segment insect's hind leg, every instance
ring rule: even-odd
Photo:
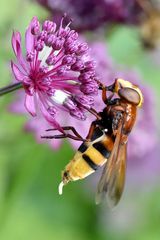
[[[70,126],[65,126],[61,128],[64,130],[70,130],[75,134],[73,135],[63,132],[65,133],[57,135],[49,136],[43,136],[40,138],[55,139],[70,138],[74,140],[81,141],[85,141],[81,136],[76,130],[74,127]],[[45,131],[55,131],[58,129],[48,129]]]
[[[41,136],[41,138],[50,139],[61,139],[68,138],[79,141],[85,141],[85,139],[77,137],[73,135],[69,134],[58,134],[60,135],[46,136]]]
[[[83,139],[81,136],[74,127],[70,126],[63,126],[62,129],[65,130],[69,130],[73,132],[75,136],[77,136],[79,138]],[[58,129],[48,129],[45,131],[55,131]],[[65,134],[65,133],[64,132],[64,134]]]

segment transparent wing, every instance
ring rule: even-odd
[[[106,196],[108,203],[108,205],[111,207],[115,206],[119,201],[121,197],[123,191],[125,179],[126,161],[126,144],[122,144],[121,141],[123,122],[119,127],[116,137],[114,147],[110,156],[103,170],[103,172],[99,182],[98,185],[96,197],[96,202],[97,204],[101,202]]]

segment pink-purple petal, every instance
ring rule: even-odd
[[[63,132],[64,132],[62,128],[52,115],[50,114],[49,113],[44,106],[42,102],[40,102],[40,108],[43,115],[47,121],[51,126],[53,126],[54,129],[55,127],[58,131]]]
[[[38,21],[37,17],[33,17],[29,25],[29,26],[26,31],[25,36],[25,43],[27,52],[31,52],[33,50],[34,42],[34,37],[32,33],[31,32],[32,27],[35,22]]]
[[[22,53],[21,45],[18,41],[16,45],[17,45],[17,59],[19,63],[24,70],[26,73],[27,71],[27,65],[26,61],[25,61],[23,56]]]
[[[24,77],[25,79],[25,74],[21,71],[17,65],[11,61],[11,65],[12,71],[14,75],[17,80],[23,82]]]
[[[50,146],[55,150],[58,150],[62,144],[62,140],[60,139],[56,139],[54,142],[54,140],[49,142]],[[58,134],[59,134],[59,133],[58,132]]]
[[[12,47],[17,58],[17,43],[21,44],[21,36],[20,32],[16,31],[15,33],[13,30],[11,42],[12,42]]]
[[[29,96],[31,95],[26,94],[25,101],[25,107],[30,114],[34,117],[36,116],[36,110],[34,96]]]

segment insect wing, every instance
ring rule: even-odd
[[[109,205],[111,207],[115,206],[118,202],[119,201],[123,191],[125,179],[126,161],[126,144],[121,144],[122,129],[123,125],[124,124],[121,124],[117,132],[114,147],[110,156],[103,170],[103,172],[99,182],[98,185],[97,193],[96,197],[96,201],[97,205],[99,203],[106,197]]]
[[[113,172],[111,176],[110,177],[108,188],[108,193],[107,198],[109,206],[114,207],[119,201],[123,192],[125,180],[126,164],[126,144],[121,144],[119,147],[119,151],[117,157],[115,169],[113,169]]]

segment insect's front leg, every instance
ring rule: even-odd
[[[87,110],[97,118],[97,120],[101,120],[101,117],[99,113],[93,108],[88,108]]]
[[[114,94],[113,91],[114,93],[115,83],[111,84],[113,85],[106,86],[100,82],[98,81],[97,81],[99,85],[99,89],[102,90],[102,99],[103,101],[106,105],[110,103],[111,100],[114,95]],[[113,92],[112,93],[108,98],[107,95],[107,91]]]
[[[102,98],[103,102],[107,105],[108,104],[110,104],[112,97],[113,99],[114,93],[112,93],[108,98],[107,95],[107,87],[106,87],[102,89]]]

